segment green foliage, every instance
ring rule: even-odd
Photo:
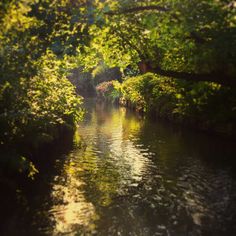
[[[53,140],[53,131],[57,126],[64,125],[73,125],[77,120],[81,118],[81,110],[80,106],[81,102],[81,98],[77,97],[75,93],[74,88],[64,75],[60,71],[60,65],[57,65],[57,61],[51,53],[49,53],[42,58],[42,63],[39,63],[38,68],[38,74],[29,79],[22,78],[11,83],[7,82],[2,86],[1,91],[0,103],[1,113],[0,118],[2,130],[5,130],[1,134],[1,142],[8,142],[11,140],[17,141],[22,140],[31,142],[38,141],[36,142],[42,141],[43,142]]]
[[[98,54],[104,59],[106,64],[110,66],[118,66],[125,69],[129,65],[137,66],[137,62],[141,60],[148,61],[153,67],[160,66],[164,69],[199,73],[222,72],[232,77],[236,75],[235,66],[236,57],[235,36],[235,30],[236,22],[235,17],[236,9],[235,4],[231,1],[223,1],[207,0],[201,1],[195,0],[191,1],[187,0],[172,0],[162,1],[152,0],[147,2],[126,0],[127,1],[113,1],[107,0],[102,2],[98,1],[97,6],[101,13],[96,16],[104,19],[103,24],[94,24],[90,27],[89,32],[93,37],[91,43],[91,53],[95,58]],[[167,10],[142,10],[142,8],[151,6],[161,7]],[[141,10],[128,11],[130,9],[139,9]]]
[[[109,81],[100,83],[96,88],[98,98],[109,101],[114,102],[120,97],[121,93],[121,84],[117,81],[116,81],[112,80],[114,81]]]
[[[122,89],[124,98],[134,104],[138,110],[142,110],[146,112],[152,111],[158,109],[160,114],[166,113],[166,109],[169,112],[173,107],[175,100],[174,94],[176,91],[176,83],[172,80],[168,78],[164,77],[160,77],[150,73],[135,77],[131,77],[126,80],[123,84]]]
[[[95,86],[102,82],[114,80],[121,81],[122,74],[121,73],[119,68],[118,67],[110,68],[104,64],[102,63],[100,63],[92,72],[93,77],[93,81]]]
[[[190,1],[175,0],[159,1],[155,0],[147,1],[133,1],[129,0],[115,1],[106,0],[99,3],[100,15],[105,21],[102,26],[94,24],[90,29],[90,33],[93,37],[91,44],[92,53],[103,58],[106,64],[110,66],[118,66],[123,69],[131,68],[135,71],[138,62],[143,61],[149,63],[151,67],[180,72],[186,72],[199,74],[203,73],[224,74],[235,80],[236,73],[236,49],[235,45],[236,7],[235,3],[231,1],[197,0]],[[231,126],[235,125],[236,116],[235,111],[236,104],[235,89],[225,87],[209,82],[194,83],[149,74],[130,78],[123,83],[122,88],[123,99],[135,106],[137,110],[151,111],[161,116],[178,121],[183,120],[190,123],[198,122],[203,123],[207,126],[216,125]],[[166,10],[150,9],[152,6],[161,8]],[[144,9],[148,6],[149,10]]]
[[[155,75],[150,73],[140,76],[128,78],[122,85],[122,95],[124,100],[129,101],[136,107],[136,109],[154,113],[161,117],[162,117],[177,121],[184,121],[188,123],[199,123],[200,125],[213,126],[223,125],[228,126],[233,126],[236,119],[236,98],[234,89],[225,88],[217,84],[204,82],[198,83],[189,83]]]
[[[16,163],[21,155],[22,150],[26,151],[29,147],[38,147],[44,143],[50,142],[58,136],[59,130],[66,127],[71,129],[82,116],[83,113],[81,108],[82,98],[76,95],[74,87],[67,79],[68,73],[72,68],[77,67],[77,58],[74,56],[77,52],[77,46],[80,45],[80,49],[88,41],[86,23],[82,18],[85,16],[87,10],[83,7],[83,0],[79,4],[69,0],[43,1],[33,1],[25,0],[15,1],[7,0],[0,3],[0,118],[0,148],[8,151],[13,150]],[[34,169],[30,163],[28,169]],[[73,3],[74,8],[71,7]]]
[[[144,83],[145,83],[142,78],[141,76],[137,77],[132,77],[124,81],[123,85],[122,86],[122,91],[123,97],[127,100],[132,102],[132,104],[134,104],[138,110],[145,110],[147,109],[147,105],[141,91]]]

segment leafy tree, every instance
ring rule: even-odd
[[[236,35],[235,26],[235,15],[236,9],[235,4],[231,1],[199,1],[195,0],[189,1],[172,0],[162,1],[150,0],[152,1],[96,1],[97,24],[90,26],[90,32],[94,37],[91,44],[91,49],[94,55],[94,50],[103,55],[106,63],[112,66],[118,65],[123,68],[131,64],[137,65],[139,61],[142,72],[151,71],[160,75],[189,80],[194,81],[209,81],[230,86],[235,86],[235,70],[236,48],[234,43]],[[101,28],[101,17],[103,20]]]
[[[83,114],[80,106],[82,101],[75,93],[74,87],[66,78],[69,72],[72,68],[77,67],[77,60],[75,57],[78,45],[82,51],[89,39],[87,18],[88,7],[86,1],[58,0],[53,1],[45,0],[5,0],[0,2],[0,119],[0,139],[1,147],[7,146],[7,151],[16,148],[16,144],[23,143],[22,147],[37,146],[50,141],[58,136],[58,130],[62,127],[71,128]],[[8,148],[12,144],[15,148]],[[16,154],[21,157],[21,152]]]

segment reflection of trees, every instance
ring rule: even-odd
[[[79,133],[85,143],[82,147],[77,149],[69,156],[67,161],[64,166],[64,173],[55,184],[53,194],[55,201],[60,201],[52,209],[53,215],[56,222],[56,229],[59,232],[65,232],[74,228],[82,232],[93,231],[93,222],[103,213],[104,207],[108,208],[112,203],[115,196],[124,194],[127,188],[140,181],[145,165],[145,158],[139,150],[132,144],[134,143],[128,139],[132,129],[134,136],[140,127],[138,120],[132,119],[126,123],[125,109],[115,109],[101,106],[97,106],[96,111],[91,111],[91,115],[88,123],[82,124],[79,129]],[[86,208],[87,214],[83,214]],[[77,141],[81,138],[77,136]]]
[[[196,225],[199,215],[191,213],[198,213],[197,207],[191,212],[187,209],[195,207],[196,203],[200,207],[206,205],[209,201],[198,202],[202,197],[208,199],[205,192],[198,192],[198,186],[205,177],[201,170],[204,170],[204,161],[199,159],[200,154],[209,155],[205,148],[204,142],[200,144],[195,144],[199,137],[194,135],[196,141],[192,138],[191,134],[187,135],[179,129],[159,123],[154,123],[139,118],[123,108],[117,109],[108,106],[98,105],[91,112],[90,120],[80,125],[78,140],[83,139],[84,144],[70,155],[64,167],[64,174],[59,182],[59,187],[55,186],[55,192],[60,194],[54,198],[60,201],[53,210],[57,213],[53,216],[57,220],[58,231],[73,231],[85,233],[95,232],[97,226],[101,235],[115,234],[119,231],[125,235],[132,231],[140,235],[147,234],[151,235],[157,232],[165,234],[166,230],[183,234],[197,230]],[[199,178],[195,178],[194,174],[199,174]],[[192,184],[187,183],[189,178]],[[209,185],[208,181],[204,189]]]
[[[105,206],[110,204],[112,196],[115,194],[119,184],[119,174],[117,170],[113,164],[106,159],[108,154],[104,153],[101,154],[94,152],[94,146],[88,145],[84,151],[76,153],[75,155],[77,166],[79,168],[75,168],[77,178],[82,180],[85,184],[82,189],[86,192],[86,198],[90,201],[94,203],[94,205],[98,205]]]
[[[82,162],[80,166],[84,170],[83,176],[84,180],[88,183],[85,188],[86,189],[88,198],[98,206],[108,206],[112,201],[113,196],[121,190],[124,179],[123,171],[119,165],[120,160],[116,157],[121,155],[121,150],[114,150],[114,146],[116,147],[121,141],[119,135],[122,131],[122,127],[121,118],[123,116],[121,110],[110,110],[106,107],[100,106],[96,106],[96,119],[94,119],[92,124],[88,128],[82,135],[84,138],[87,145],[86,149],[82,154],[80,154]],[[91,162],[96,163],[96,167],[91,168]],[[82,126],[82,132],[84,131]]]
[[[85,144],[81,146],[70,154],[64,166],[64,170],[54,185],[52,195],[54,199],[54,204],[51,210],[52,216],[55,221],[55,228],[54,233],[65,233],[73,231],[73,232],[92,233],[94,230],[94,221],[99,218],[99,211],[98,206],[108,206],[111,202],[114,195],[119,187],[120,180],[119,172],[109,158],[109,145],[107,145],[108,140],[111,138],[109,132],[99,130],[102,124],[98,124],[97,116],[95,114],[92,110],[88,127],[81,125],[80,132]],[[76,138],[77,140],[81,139],[77,133]],[[101,115],[100,119],[106,118]],[[104,135],[100,137],[102,131]]]
[[[48,161],[43,168],[45,172],[40,172],[39,179],[32,185],[33,193],[23,194],[24,198],[19,201],[26,201],[24,207],[30,210],[17,215],[18,219],[31,215],[29,221],[34,222],[30,232],[35,232],[41,227],[43,232],[55,235],[72,232],[80,234],[88,234],[97,233],[101,235],[110,235],[115,234],[119,231],[123,236],[131,232],[138,235],[153,235],[156,231],[165,234],[167,228],[174,233],[179,232],[181,236],[188,232],[195,232],[196,224],[203,224],[196,227],[206,227],[204,221],[210,214],[214,218],[215,214],[228,216],[233,213],[235,198],[233,194],[235,190],[234,183],[228,176],[228,171],[219,173],[215,166],[211,169],[204,157],[222,155],[224,149],[222,144],[210,150],[209,145],[213,146],[216,142],[207,141],[200,135],[192,134],[159,122],[155,123],[139,118],[123,108],[115,109],[111,107],[98,105],[91,108],[86,120],[75,135],[75,149],[63,159],[57,160],[55,170],[48,168]],[[57,151],[65,148],[65,139],[63,142],[57,145]],[[61,156],[53,150],[52,151],[56,157]],[[224,223],[228,223],[226,219],[222,219]],[[218,189],[222,189],[220,195]],[[19,224],[23,222],[19,219]]]
[[[201,160],[201,165],[206,165],[210,167],[214,166],[217,167],[219,163],[221,167],[226,164],[234,156],[231,154],[236,152],[233,149],[233,143],[226,140],[223,140],[216,137],[182,127],[178,125],[174,125],[170,123],[159,120],[152,121],[147,119],[143,124],[140,130],[138,138],[135,144],[141,144],[145,146],[149,146],[150,151],[156,154],[154,158],[158,163],[158,165],[162,165],[166,170],[166,171],[170,170],[169,174],[172,175],[175,173],[178,175],[179,167],[184,166],[189,159],[197,159]],[[224,158],[224,161],[221,159]]]

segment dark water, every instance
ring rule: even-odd
[[[236,151],[233,143],[207,135],[176,127],[169,124],[145,119],[123,108],[108,107],[103,105],[97,105],[87,104],[88,112],[74,139],[74,146],[67,149],[64,153],[57,156],[53,163],[45,167],[34,181],[29,183],[23,188],[18,189],[17,206],[12,208],[10,213],[1,212],[3,225],[1,235],[146,235],[236,235],[236,179],[234,173],[235,169],[233,160],[236,156]],[[44,155],[44,159],[49,159],[51,155],[56,155],[56,150],[63,148],[63,143]],[[11,205],[11,198],[7,203]]]

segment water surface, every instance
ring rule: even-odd
[[[75,136],[74,146],[70,148],[64,155],[58,155],[52,167],[48,166],[46,170],[42,170],[34,183],[29,184],[24,190],[20,190],[18,205],[4,224],[2,235],[147,235],[236,235],[236,182],[234,174],[235,168],[232,161],[236,156],[233,143],[208,135],[172,126],[168,123],[146,119],[126,109],[109,106],[103,104],[85,103],[88,111]],[[45,153],[46,158],[50,154]]]

